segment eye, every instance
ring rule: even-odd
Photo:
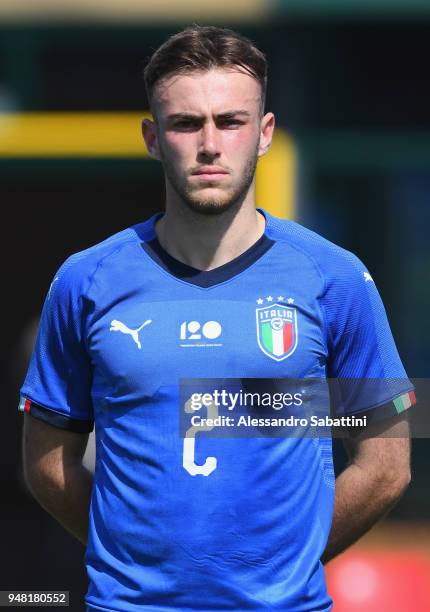
[[[183,119],[175,122],[174,121],[173,128],[174,130],[183,131],[190,131],[194,130],[199,129],[200,125],[197,121],[190,119]]]
[[[218,122],[218,126],[222,128],[233,129],[234,129],[242,125],[243,125],[243,121],[240,120],[236,118],[227,118],[223,119]]]

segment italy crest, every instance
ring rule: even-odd
[[[290,356],[296,348],[298,343],[297,314],[295,307],[291,307],[276,303],[276,304],[256,309],[256,317],[257,341],[260,348],[265,354],[276,361],[280,361]]]

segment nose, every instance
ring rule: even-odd
[[[219,144],[217,130],[216,125],[210,122],[206,122],[203,126],[201,130],[199,146],[199,155],[203,157],[212,159],[220,155]]]

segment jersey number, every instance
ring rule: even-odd
[[[207,457],[203,465],[199,465],[195,463],[195,439],[196,433],[204,431],[210,431],[214,426],[191,426],[186,432],[183,444],[183,466],[186,471],[193,476],[200,474],[206,476],[212,473],[217,468],[217,459],[211,456]],[[216,418],[218,415],[218,407],[214,404],[209,404],[207,407],[207,418]],[[191,400],[188,400],[185,406],[185,411],[188,413],[195,411],[191,408]]]

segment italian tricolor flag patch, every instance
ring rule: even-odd
[[[19,408],[18,406],[19,411],[28,413],[30,412],[30,408],[32,401],[27,398],[23,396],[21,396],[20,399]]]
[[[394,405],[398,414],[406,410],[412,406],[416,403],[416,396],[414,390],[404,394],[393,400]]]

